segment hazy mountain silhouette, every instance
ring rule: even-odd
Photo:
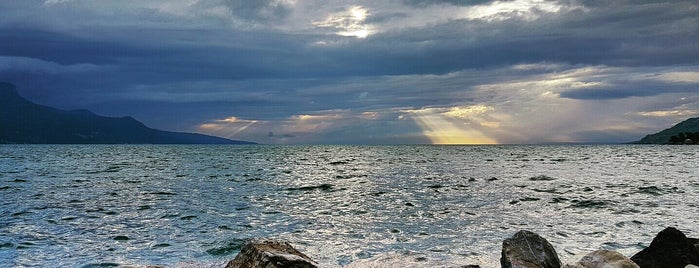
[[[68,144],[254,144],[250,142],[232,140],[199,134],[164,131],[150,128],[131,117],[106,117],[97,115],[87,110],[77,110],[67,111],[33,103],[21,97],[16,90],[14,85],[0,82],[0,143]]]

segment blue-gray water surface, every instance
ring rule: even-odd
[[[691,237],[699,237],[699,147],[615,145],[573,146],[174,146],[164,145],[1,145],[0,150],[0,267],[112,267],[120,265],[165,265],[171,267],[221,267],[237,253],[242,243],[257,236],[285,239],[325,267],[337,267],[368,260],[401,266],[426,267],[477,264],[483,267],[497,267],[502,240],[525,228],[548,238],[564,261],[573,260],[574,255],[602,248],[617,250],[629,256],[646,246],[663,227],[675,226]]]

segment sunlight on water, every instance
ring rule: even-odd
[[[326,267],[339,267],[356,261],[420,267],[478,264],[484,267],[498,267],[501,241],[523,228],[539,233],[551,242],[565,262],[575,255],[601,248],[617,250],[629,256],[643,248],[663,227],[676,226],[690,237],[699,236],[698,223],[699,205],[699,152],[688,146],[227,146],[140,146],[2,145],[0,151],[0,266],[107,267],[111,265],[166,265],[176,267],[221,267],[237,253],[244,242],[255,237],[284,238]]]

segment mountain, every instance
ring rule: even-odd
[[[640,144],[666,144],[670,143],[673,136],[677,136],[683,133],[695,133],[699,132],[699,117],[691,118],[679,123],[672,127],[659,132],[654,134],[648,135],[639,141],[633,143]]]
[[[78,110],[66,111],[33,103],[21,97],[16,90],[14,85],[0,82],[0,143],[62,144],[255,144],[250,142],[232,140],[199,134],[163,131],[150,128],[131,117],[106,117],[97,115],[87,110]]]

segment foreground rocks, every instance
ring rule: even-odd
[[[676,267],[683,268],[688,264],[699,265],[699,251],[694,243],[697,239],[689,239],[680,231],[672,227],[668,227],[662,231],[656,236],[648,247],[630,258],[642,268],[672,268]]]
[[[615,251],[605,250],[597,250],[581,258],[577,263],[564,265],[563,268],[639,268],[639,266],[631,260],[625,256],[620,253]]]
[[[680,231],[670,226],[659,233],[647,248],[629,258],[616,251],[606,250],[598,250],[590,253],[581,258],[577,263],[562,265],[554,248],[546,239],[533,232],[523,230],[516,233],[510,238],[503,240],[500,263],[502,268],[651,268],[699,268],[699,239],[688,238]],[[319,265],[310,258],[292,247],[288,242],[262,239],[250,241],[241,250],[234,260],[227,263],[226,268],[315,268]],[[352,268],[379,267],[405,267],[418,268],[422,267],[419,259],[412,256],[380,255],[370,259],[360,260],[347,266]],[[479,265],[459,265],[448,263],[441,263],[441,267],[477,268]]]
[[[603,250],[597,250],[583,257],[576,264],[567,264],[562,268],[692,268],[699,264],[699,239],[688,238],[680,231],[672,227],[668,227],[659,233],[647,248],[629,258],[615,251]],[[512,237],[504,241],[501,256],[501,268],[556,268],[561,267],[560,262],[553,246],[537,234],[527,231],[520,231]]]
[[[317,264],[311,259],[291,246],[288,242],[273,240],[253,240],[244,245],[240,252],[235,259],[226,264],[226,268],[316,268]]]

